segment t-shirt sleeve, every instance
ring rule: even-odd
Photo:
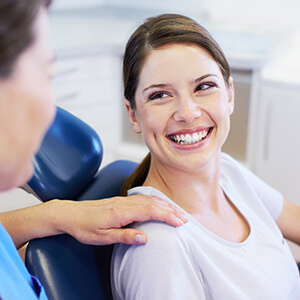
[[[246,188],[246,185],[251,188],[258,197],[262,202],[274,220],[277,220],[281,213],[283,208],[283,201],[284,199],[282,194],[271,186],[265,182],[256,175],[241,164],[228,155],[223,153],[222,160],[222,166],[228,169],[233,169],[228,172],[232,172],[231,176],[234,176],[237,184],[241,188]]]
[[[258,194],[264,205],[267,209],[274,220],[276,221],[280,215],[282,211],[283,207],[283,201],[284,199],[282,194],[271,186],[266,183],[252,173],[253,178],[256,182],[255,186]]]
[[[134,226],[146,233],[149,241],[144,245],[140,246],[132,246],[119,244],[115,246],[114,254],[112,262],[112,287],[115,300],[123,299],[134,300],[144,299],[159,300],[172,299],[176,300],[189,299],[205,299],[201,272],[196,266],[194,262],[194,257],[187,241],[182,238],[180,234],[179,229],[160,222],[152,221]]]

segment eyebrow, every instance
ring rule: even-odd
[[[146,92],[148,89],[155,88],[164,88],[170,84],[165,83],[167,84],[161,83],[163,84],[153,84],[149,86],[144,89],[143,89],[142,93]],[[206,78],[212,76],[219,78],[218,75],[214,74],[206,74],[202,76],[201,76],[194,81],[194,83],[198,83],[205,79]]]
[[[219,76],[215,74],[211,73],[212,74],[206,74],[198,78],[193,82],[198,83],[200,82],[206,78],[212,76],[218,78],[219,78]]]
[[[148,89],[155,88],[163,88],[169,85],[170,84],[153,84],[149,86],[144,89],[143,89],[142,93],[146,92]]]

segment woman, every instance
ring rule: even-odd
[[[53,55],[49,45],[47,8],[50,4],[50,0],[0,0],[0,156],[0,191],[19,186],[24,184],[32,174],[32,157],[39,147],[43,137],[54,117],[55,112],[50,83]],[[125,202],[119,197],[97,201],[84,201],[79,203],[70,201],[51,201],[47,203],[24,209],[1,214],[0,235],[0,299],[46,299],[45,293],[36,279],[31,277],[20,258],[16,249],[25,242],[33,238],[64,233],[69,233],[84,243],[97,244],[109,244],[117,241],[138,244],[146,243],[146,235],[139,230],[121,229],[121,227],[136,220],[147,220],[152,218],[166,221],[175,226],[182,225],[186,221],[181,211],[156,197],[133,197]]]
[[[125,103],[130,121],[135,132],[142,133],[150,153],[125,185],[129,195],[141,194],[158,196],[186,210],[189,221],[185,226],[175,228],[153,221],[135,224],[133,228],[145,231],[148,236],[148,243],[140,247],[116,245],[112,267],[113,290],[115,299],[296,299],[300,299],[300,281],[296,264],[283,236],[299,244],[300,209],[286,200],[276,191],[264,183],[228,155],[220,152],[227,137],[230,125],[230,117],[234,108],[234,89],[229,66],[221,49],[205,29],[189,18],[180,15],[167,14],[150,18],[133,33],[126,46],[123,66]]]

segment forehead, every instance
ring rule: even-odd
[[[156,49],[153,49],[148,56],[141,70],[140,77],[141,84],[150,81],[157,80],[162,81],[169,80],[173,78],[176,79],[191,77],[192,80],[205,74],[212,73],[222,76],[219,66],[210,53],[200,46],[192,44],[182,44],[174,43],[172,44],[168,44]]]
[[[36,72],[47,72],[51,64],[53,55],[52,49],[50,45],[49,39],[48,22],[48,16],[46,8],[41,8],[35,19],[32,27],[33,29],[34,38],[32,44],[23,51],[18,58],[14,66],[13,73],[13,77],[24,78],[28,78],[29,74],[36,74]]]
[[[35,21],[33,25],[33,30],[35,38],[35,41],[33,45],[35,45],[44,46],[45,48],[50,46],[49,29],[49,25],[48,12],[46,8],[45,7],[41,7],[36,17]]]

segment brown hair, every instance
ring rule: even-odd
[[[15,63],[20,54],[34,42],[33,24],[41,6],[48,8],[51,4],[51,0],[0,0],[0,78],[7,78],[11,75]]]
[[[206,29],[190,18],[176,14],[163,14],[156,17],[148,18],[131,36],[127,43],[123,63],[123,74],[124,94],[125,98],[129,100],[131,108],[135,110],[135,95],[139,80],[139,75],[146,60],[153,50],[170,43],[179,43],[194,44],[199,46],[209,52],[220,67],[225,83],[229,85],[229,80],[231,72],[229,65],[221,48]],[[150,167],[151,157],[150,152],[135,171],[128,179],[122,189],[122,195],[126,194],[128,189],[143,184],[147,176]]]

